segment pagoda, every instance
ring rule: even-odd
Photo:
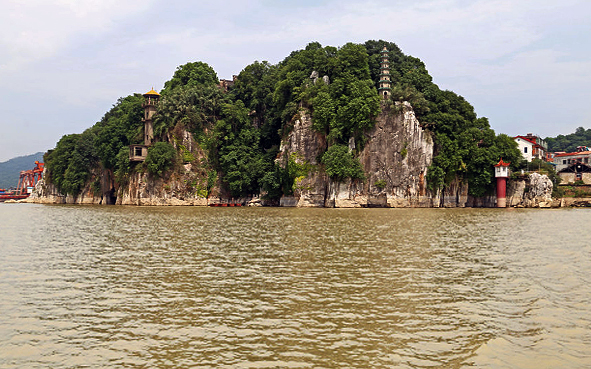
[[[380,78],[378,91],[380,95],[383,99],[387,99],[391,93],[391,85],[389,63],[388,50],[386,46],[384,46],[381,52],[380,74]]]
[[[152,143],[154,137],[153,132],[153,117],[156,112],[160,96],[160,94],[153,89],[143,95],[144,99],[142,106],[144,109],[144,117],[142,120],[144,123],[144,145],[130,145],[130,151],[129,155],[130,161],[144,161],[147,156],[148,148]]]

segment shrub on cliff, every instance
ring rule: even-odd
[[[149,173],[157,176],[162,177],[166,171],[174,167],[177,157],[177,153],[174,147],[170,143],[164,142],[157,142],[148,148],[148,154],[145,161],[146,168]]]
[[[358,159],[353,156],[353,155],[345,145],[336,144],[331,146],[322,157],[322,163],[325,164],[327,175],[336,181],[341,181],[347,178],[365,180],[365,175]]]

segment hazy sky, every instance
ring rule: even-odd
[[[578,126],[591,127],[591,2],[584,0],[440,0],[388,1],[310,0],[291,1],[85,0],[2,0],[0,18],[0,161],[52,148],[62,135],[81,132],[98,121],[119,97],[161,88],[178,66],[190,61],[204,61],[213,67],[221,78],[230,78],[255,60],[277,63],[290,53],[313,41],[338,47],[346,43],[382,39],[396,43],[404,53],[421,59],[440,88],[452,90],[466,98],[475,108],[478,115],[488,117],[494,131],[511,135],[536,133],[544,137],[572,133]]]

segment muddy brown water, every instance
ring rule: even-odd
[[[28,204],[0,204],[0,368],[513,368],[590,368],[591,360],[591,209],[317,209],[89,206],[48,206]]]

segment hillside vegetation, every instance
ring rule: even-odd
[[[257,194],[262,190],[272,199],[292,192],[294,180],[304,169],[291,160],[285,168],[275,163],[281,139],[291,128],[300,108],[306,108],[312,113],[314,129],[326,137],[329,147],[319,160],[329,169],[328,174],[336,180],[352,177],[362,181],[364,176],[356,156],[364,144],[366,131],[372,128],[380,109],[380,99],[376,89],[380,71],[380,52],[384,46],[388,47],[393,84],[391,106],[397,101],[410,101],[424,129],[431,131],[435,140],[435,157],[428,173],[427,183],[431,190],[440,190],[457,177],[468,182],[471,195],[480,196],[492,190],[493,166],[500,158],[517,164],[521,159],[514,140],[505,135],[496,135],[485,118],[477,116],[473,108],[463,97],[435,86],[424,64],[417,58],[405,55],[394,43],[383,41],[368,41],[363,44],[348,43],[340,47],[323,46],[316,42],[308,44],[305,49],[295,51],[277,64],[255,61],[240,72],[233,87],[226,93],[218,87],[218,78],[213,68],[202,62],[188,63],[179,67],[164,87],[154,122],[155,145],[150,147],[146,162],[137,164],[128,161],[128,145],[142,143],[142,96],[137,94],[121,98],[101,120],[81,134],[66,135],[44,157],[51,174],[51,180],[61,192],[77,195],[97,171],[112,171],[118,183],[124,183],[131,172],[145,172],[161,177],[179,170],[182,163],[189,163],[201,179],[190,185],[199,187],[207,195],[219,178],[222,187],[233,197]],[[184,131],[191,132],[198,145],[198,150],[190,149],[182,144]],[[356,151],[343,150],[352,137],[356,143]],[[309,78],[314,70],[320,78],[315,82]],[[322,76],[327,76],[329,83],[324,83]]]
[[[575,132],[567,135],[559,135],[556,137],[548,137],[544,140],[548,143],[548,150],[552,152],[557,152],[561,151],[568,152],[575,152],[578,146],[584,146],[591,147],[591,129],[585,129],[582,127],[578,127]]]

